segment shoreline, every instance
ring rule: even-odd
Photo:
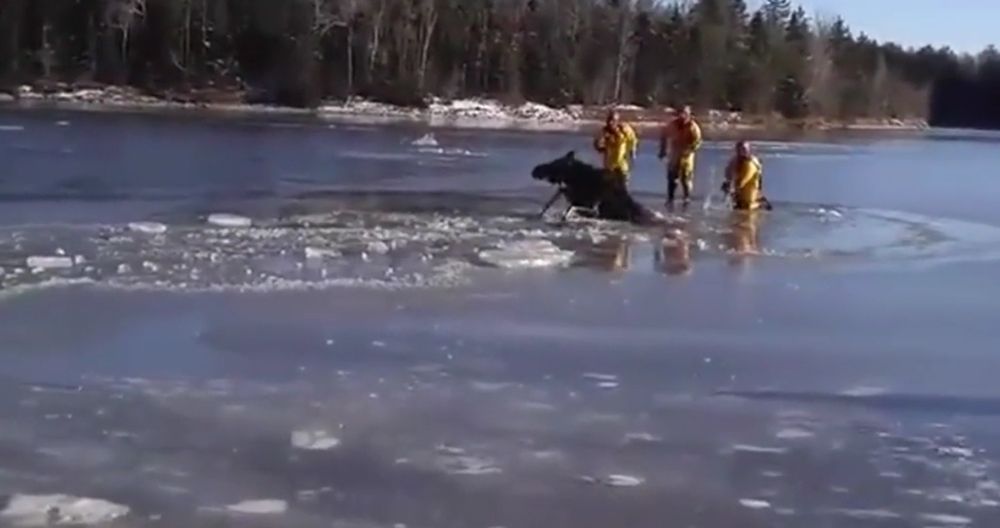
[[[225,115],[261,115],[299,117],[311,117],[334,124],[353,124],[364,125],[419,124],[434,128],[445,128],[550,132],[581,132],[600,126],[606,106],[571,105],[565,108],[555,108],[531,102],[512,105],[485,98],[448,100],[436,98],[430,100],[425,108],[404,107],[355,98],[344,101],[326,101],[314,109],[245,102],[238,92],[223,92],[216,100],[148,95],[133,89],[114,86],[41,92],[23,85],[13,94],[0,91],[0,109],[28,110],[43,109],[94,112],[210,113]],[[924,119],[860,119],[847,122],[815,118],[792,120],[777,117],[745,116],[741,113],[709,110],[695,115],[705,133],[729,136],[743,133],[852,132],[916,132],[931,128]],[[659,129],[673,111],[644,108],[632,105],[618,105],[621,116],[641,132]]]

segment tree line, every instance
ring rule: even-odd
[[[129,85],[152,91],[206,89],[248,91],[250,100],[309,107],[324,99],[362,96],[393,103],[419,105],[429,95],[452,97],[488,96],[512,101],[529,100],[552,105],[630,103],[646,106],[688,103],[700,107],[797,118],[813,116],[835,118],[930,116],[940,120],[984,119],[985,112],[972,111],[972,100],[999,107],[991,98],[999,86],[1000,58],[993,47],[975,57],[929,46],[913,50],[854,33],[843,19],[813,16],[786,0],[767,0],[756,10],[749,9],[745,0],[694,0],[680,3],[654,0],[3,0],[0,4],[0,82],[8,86],[29,82],[103,83]]]

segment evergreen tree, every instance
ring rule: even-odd
[[[524,98],[552,104],[630,102],[646,105],[675,105],[693,101],[703,108],[734,108],[754,113],[803,117],[808,113],[852,117],[893,115],[948,114],[977,117],[966,105],[994,106],[1000,79],[1000,61],[994,48],[974,57],[928,46],[915,50],[853,34],[845,20],[813,21],[789,0],[765,0],[750,14],[746,0],[191,0],[1,0],[0,5],[0,89],[10,90],[26,82],[45,90],[58,83],[121,83],[159,94],[198,98],[213,90],[243,90],[248,100],[310,106],[323,99],[358,95],[404,104],[420,104],[426,96]]]

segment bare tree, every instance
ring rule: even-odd
[[[106,5],[106,9],[104,15],[106,24],[110,27],[120,32],[120,50],[123,67],[127,69],[128,63],[128,52],[129,36],[136,21],[146,15],[146,0],[110,0]]]
[[[809,76],[806,91],[806,96],[809,102],[812,113],[819,115],[839,116],[840,110],[837,106],[837,83],[832,46],[832,32],[833,22],[821,15],[816,15],[814,23],[814,29],[809,48]]]
[[[418,33],[420,36],[420,53],[417,74],[417,88],[422,91],[424,90],[427,70],[430,54],[430,48],[432,40],[438,21],[438,14],[436,9],[434,0],[422,0],[419,15],[420,24]]]
[[[870,117],[879,116],[884,114],[888,106],[888,94],[889,74],[886,62],[885,54],[880,51],[878,55],[876,69],[871,81],[870,95],[868,112]]]
[[[622,85],[624,73],[631,47],[632,17],[632,8],[633,0],[619,0],[618,8],[618,42],[615,62],[613,92],[613,97],[616,102],[622,100]]]

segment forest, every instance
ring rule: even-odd
[[[625,103],[647,106],[690,104],[700,109],[717,109],[789,118],[927,117],[935,124],[988,127],[1000,124],[1000,53],[992,47],[974,56],[931,47],[910,48],[855,33],[842,18],[809,13],[785,0],[767,0],[752,10],[745,0],[694,0],[683,2],[648,0],[1,0],[0,5],[0,90],[26,84],[127,85],[155,94],[205,91],[238,94],[248,102],[310,107],[327,100],[357,96],[397,104],[420,106],[431,95],[447,98],[489,96],[506,101],[533,101],[552,105]]]

